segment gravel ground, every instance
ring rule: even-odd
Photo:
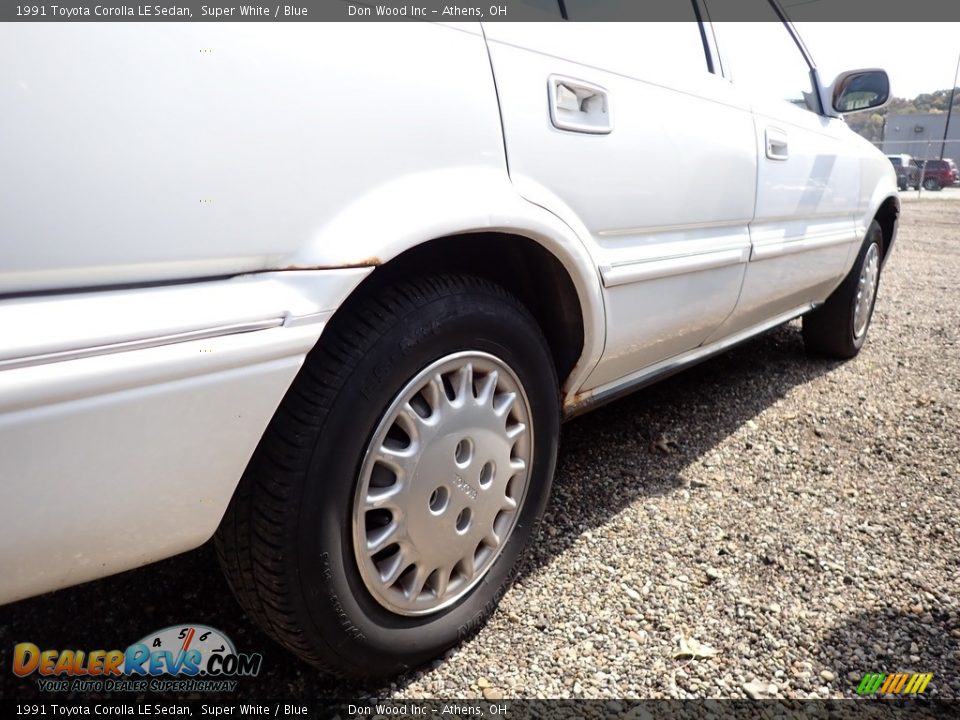
[[[933,672],[928,695],[960,698],[960,511],[956,500],[960,481],[960,203],[926,198],[916,203],[905,193],[901,236],[883,278],[869,343],[857,359],[844,364],[805,357],[798,323],[792,323],[701,366],[565,425],[553,499],[539,540],[518,582],[483,632],[433,665],[382,687],[357,687],[323,677],[267,639],[240,613],[217,571],[210,547],[123,575],[0,608],[0,667],[9,668],[12,643],[27,640],[49,647],[121,647],[165,625],[194,621],[224,629],[242,651],[264,653],[261,676],[241,682],[235,697],[309,698],[363,694],[401,698],[526,697],[652,698],[727,697],[849,697],[864,672]],[[34,697],[34,683],[16,680],[7,669],[0,678],[3,697]]]

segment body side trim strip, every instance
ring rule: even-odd
[[[190,341],[212,338],[267,329],[284,325],[284,318],[269,319],[221,326],[96,346],[66,350],[23,357],[0,360],[0,371],[92,357],[110,354],[144,349]]]
[[[827,234],[819,236],[782,239],[755,242],[750,258],[751,261],[763,260],[793,254],[856,242],[858,239],[855,233],[844,232]]]
[[[739,247],[730,247],[722,250],[700,253],[691,253],[634,261],[620,262],[602,266],[600,270],[604,286],[608,288],[631,283],[718,268],[747,263],[750,253],[750,248],[747,244]]]

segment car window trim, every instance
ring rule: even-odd
[[[767,4],[772,8],[775,14],[787,31],[808,67],[808,72],[817,101],[818,109],[814,114],[820,116],[826,116],[826,104],[818,70],[812,56],[808,50],[789,17],[780,5],[779,0],[766,0]],[[723,66],[723,54],[717,43],[712,19],[710,15],[708,0],[695,0],[695,4],[701,4],[713,39],[713,51],[716,55],[720,69],[720,75],[730,82],[734,81],[732,76]]]
[[[722,71],[718,73],[714,63],[715,47],[715,38],[712,38],[712,25],[710,25],[710,38],[708,38],[707,27],[704,21],[700,0],[691,0],[694,12],[699,28],[700,35],[706,61],[707,69],[710,74],[722,75]],[[711,45],[711,38],[713,42]]]
[[[699,31],[707,71],[711,74],[722,75],[722,72],[718,73],[715,68],[714,57],[719,60],[719,56],[716,52],[715,47],[715,38],[712,46],[708,38],[707,27],[708,23],[704,22],[700,7],[701,0],[690,0]],[[560,10],[564,21],[569,21],[565,0],[557,0],[559,4]],[[710,36],[713,33],[711,25],[710,27]]]
[[[807,64],[814,91],[818,100],[819,110],[817,114],[825,117],[827,104],[822,92],[823,85],[820,81],[819,71],[811,54],[786,12],[782,7],[779,0],[766,0],[784,25]]]

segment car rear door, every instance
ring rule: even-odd
[[[859,240],[855,222],[859,201],[860,163],[844,120],[823,115],[809,57],[796,38],[791,27],[783,22],[768,0],[704,0],[713,18],[732,14],[734,7],[742,12],[748,2],[754,23],[712,22],[723,70],[734,86],[748,94],[755,118],[758,171],[756,214],[750,228],[752,250],[741,296],[733,316],[715,333],[716,338],[744,330],[825,299],[846,271],[851,252]]]
[[[332,228],[343,212],[373,191],[415,176],[452,168],[501,170],[504,161],[485,45],[471,23],[452,28],[433,23],[199,23],[0,23],[0,295],[216,277],[302,265],[302,250],[338,243],[342,233]]]
[[[522,196],[553,211],[578,232],[588,246],[602,283],[607,321],[606,350],[584,389],[600,387],[699,345],[723,322],[736,304],[749,251],[748,225],[753,215],[756,175],[753,119],[728,82],[710,72],[701,31],[691,4],[688,23],[491,23],[484,26],[499,95],[510,175]],[[590,20],[605,3],[565,0],[570,20]]]

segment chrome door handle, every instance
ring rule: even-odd
[[[788,142],[787,133],[779,128],[771,127],[767,127],[765,131],[765,135],[766,157],[772,160],[783,161],[787,160],[789,156],[788,151]]]
[[[591,134],[607,134],[612,132],[613,126],[609,95],[606,89],[591,83],[563,76],[551,75],[548,79],[548,99],[551,122],[558,129]]]

